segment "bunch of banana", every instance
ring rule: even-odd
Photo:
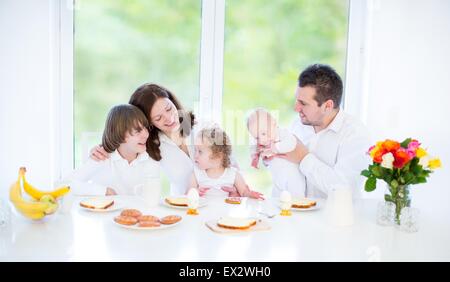
[[[41,219],[47,215],[53,213],[57,210],[58,206],[55,196],[57,197],[61,196],[69,191],[70,187],[63,187],[51,192],[43,192],[38,190],[32,186],[27,183],[28,189],[29,191],[33,191],[33,195],[29,195],[33,197],[33,200],[28,200],[23,198],[22,193],[22,188],[21,181],[25,189],[26,182],[24,176],[26,170],[22,167],[19,171],[19,176],[16,182],[13,183],[10,188],[10,200],[13,204],[18,212],[19,212],[26,217],[32,219],[37,220]],[[37,199],[38,195],[40,195],[40,199]]]
[[[53,191],[43,191],[39,190],[26,181],[25,175],[26,171],[26,167],[21,167],[19,171],[19,175],[20,175],[23,181],[23,187],[26,193],[28,194],[36,200],[41,200],[41,198],[45,195],[49,195],[56,199],[64,195],[70,191],[70,187],[69,186],[65,186],[58,188]]]

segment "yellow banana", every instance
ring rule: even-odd
[[[18,212],[19,212],[26,217],[32,219],[37,220],[42,218],[46,215],[45,211],[49,208],[49,203],[35,202],[29,201],[22,198],[22,195],[20,181],[20,175],[17,181],[11,185],[10,190],[10,200],[13,204]]]
[[[40,200],[44,195],[51,195],[52,197],[56,199],[64,195],[70,191],[70,187],[68,186],[59,187],[53,191],[42,191],[36,188],[26,181],[25,175],[26,171],[26,167],[21,167],[19,171],[19,173],[23,181],[23,187],[26,193],[28,194],[36,200]]]

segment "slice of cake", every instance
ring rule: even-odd
[[[80,202],[80,206],[91,209],[106,209],[110,207],[114,204],[114,200],[105,198],[88,198],[90,199],[86,199]]]
[[[168,197],[164,200],[169,204],[175,206],[183,206],[187,207],[188,205],[188,199],[185,197]]]
[[[231,229],[238,229],[243,230],[248,229],[252,226],[256,225],[256,220],[254,219],[245,218],[227,217],[223,217],[218,220],[217,224],[219,227]]]
[[[314,206],[316,206],[317,202],[313,200],[307,199],[293,199],[292,204],[292,208],[310,208]]]

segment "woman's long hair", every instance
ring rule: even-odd
[[[150,114],[155,102],[160,98],[168,98],[175,106],[178,111],[180,126],[180,132],[183,137],[189,136],[191,132],[192,128],[195,123],[195,117],[192,111],[185,111],[181,104],[174,94],[167,89],[159,85],[155,84],[146,83],[137,88],[130,98],[129,103],[137,107],[143,111],[148,120],[150,125],[149,132],[149,137],[146,144],[147,152],[151,158],[157,161],[161,160],[160,144],[159,135],[160,130],[152,125]]]

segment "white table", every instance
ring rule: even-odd
[[[333,227],[329,225],[323,209],[306,212],[295,212],[289,217],[276,216],[269,220],[272,230],[237,234],[221,234],[215,233],[205,226],[205,221],[231,213],[246,213],[255,214],[258,207],[265,211],[279,211],[269,199],[260,204],[252,199],[240,206],[235,206],[223,203],[210,204],[200,209],[198,216],[186,216],[186,211],[159,206],[151,210],[151,214],[167,215],[178,214],[183,216],[182,222],[176,226],[162,230],[130,230],[115,225],[111,219],[120,212],[94,213],[83,210],[77,206],[78,198],[69,214],[58,213],[36,222],[26,219],[14,212],[10,231],[1,233],[0,252],[0,261],[379,261],[450,261],[450,222],[442,221],[430,212],[421,210],[421,224],[419,232],[410,234],[397,230],[393,227],[385,227],[376,225],[376,200],[361,200],[355,204],[355,224],[350,227]],[[139,198],[129,197],[120,197],[116,199],[127,206],[141,209],[145,211],[145,207]]]

